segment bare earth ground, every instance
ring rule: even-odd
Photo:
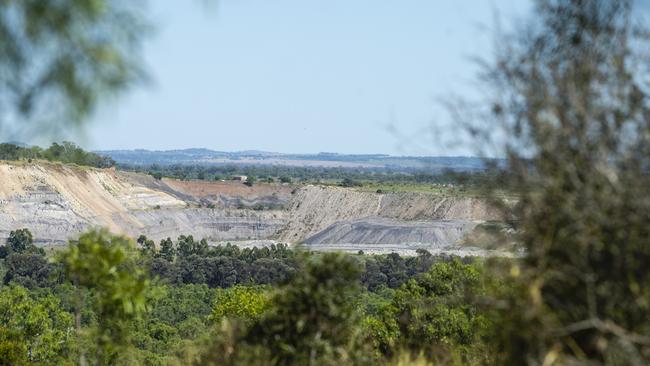
[[[226,196],[233,197],[237,196],[252,199],[270,196],[277,196],[288,200],[293,189],[290,185],[274,184],[265,184],[259,183],[250,187],[240,182],[232,181],[181,181],[173,179],[163,179],[163,182],[176,191],[198,198],[208,198],[220,196]]]

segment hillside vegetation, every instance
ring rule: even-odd
[[[10,143],[0,143],[0,160],[7,160],[11,161],[22,160],[30,161],[37,159],[88,166],[100,168],[106,168],[114,166],[115,162],[112,158],[85,151],[73,143],[69,142],[64,142],[60,144],[54,143],[48,148],[44,149],[37,146],[25,147]]]
[[[243,249],[231,245],[212,247],[189,236],[162,240],[158,245],[144,236],[138,237],[137,248],[132,240],[93,231],[84,234],[48,259],[43,251],[34,247],[31,232],[22,229],[13,231],[0,258],[0,267],[4,273],[0,296],[2,335],[0,339],[0,359],[11,364],[121,364],[278,365],[331,364],[334,360],[347,365],[397,364],[398,355],[408,356],[410,350],[426,350],[427,358],[444,360],[448,351],[464,362],[479,362],[490,358],[483,350],[487,343],[483,337],[494,329],[478,300],[494,283],[483,279],[484,264],[479,261],[434,256],[422,250],[417,256],[405,258],[398,255],[374,256],[311,253],[280,246]]]

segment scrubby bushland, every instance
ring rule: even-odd
[[[69,142],[64,142],[60,144],[54,142],[48,149],[43,149],[37,146],[29,147],[23,147],[8,143],[0,143],[0,160],[22,160],[41,159],[66,163],[103,168],[111,167],[115,165],[115,161],[109,157],[102,156],[92,152],[85,151],[73,143]]]
[[[140,165],[120,164],[119,168],[148,174],[158,179],[164,177],[180,179],[218,180],[225,179],[235,175],[244,175],[250,177],[257,177],[261,181],[270,182],[269,178],[277,180],[281,183],[304,182],[339,182],[342,186],[351,187],[361,186],[368,183],[387,184],[410,184],[419,185],[424,184],[461,185],[469,187],[478,188],[491,184],[498,184],[505,188],[504,172],[499,168],[469,172],[444,171],[433,173],[412,168],[341,168],[276,166],[204,165],[179,164],[165,165],[158,164]]]
[[[150,273],[164,283],[179,285],[184,284],[205,284],[211,287],[227,288],[236,285],[262,285],[283,283],[292,277],[299,266],[301,251],[292,249],[283,243],[260,248],[242,248],[229,244],[209,247],[205,239],[197,241],[190,235],[181,235],[175,243],[171,238],[161,240],[157,248],[152,241],[141,235],[138,240],[143,263],[149,268]],[[426,272],[431,265],[437,262],[451,261],[452,257],[434,256],[425,250],[419,250],[416,257],[403,257],[395,253],[386,255],[356,257],[363,269],[360,278],[364,287],[371,291],[378,291],[385,287],[396,288],[419,273]],[[319,256],[318,252],[311,255]]]
[[[178,241],[163,240],[160,251],[143,235],[136,242],[102,232],[88,232],[49,260],[41,252],[24,260],[25,253],[13,253],[4,260],[6,288],[33,299],[35,309],[56,302],[61,315],[50,315],[53,329],[64,338],[39,345],[57,350],[43,356],[41,363],[159,364],[182,363],[199,360],[201,364],[337,364],[349,365],[385,363],[405,351],[424,354],[436,359],[449,352],[464,360],[476,360],[483,330],[490,325],[473,302],[483,295],[482,264],[464,263],[452,258],[437,258],[422,250],[417,257],[405,258],[396,255],[367,257],[360,255],[311,253],[293,250],[281,245],[264,248],[241,249],[231,245],[212,247],[189,236],[181,236]],[[10,315],[0,323],[9,338],[0,339],[0,349],[11,349],[20,360],[30,359],[29,344],[8,336],[21,333],[16,315]],[[0,300],[13,301],[7,292],[0,291]],[[28,230],[12,237],[29,238]],[[68,319],[64,324],[56,320],[61,317]],[[449,324],[443,329],[435,328],[441,324]]]

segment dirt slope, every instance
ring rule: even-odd
[[[395,193],[383,194],[364,192],[338,187],[306,186],[296,193],[289,204],[290,217],[287,225],[279,235],[282,240],[294,241],[313,236],[335,223],[376,217],[393,219],[405,221],[422,220],[434,221],[441,220],[452,220],[474,222],[500,219],[499,213],[486,202],[472,197],[456,197],[438,196],[420,193]]]
[[[397,243],[417,243],[433,247],[444,246],[458,241],[474,226],[471,222],[463,221],[427,221],[407,222],[382,218],[374,218],[349,221],[338,222],[319,232],[313,236],[306,239],[305,243],[310,245],[340,243],[359,243],[379,245]]]
[[[48,226],[48,221],[64,227],[51,228],[56,231],[69,231],[88,226],[103,226],[120,233],[124,223],[134,226],[140,225],[136,218],[126,215],[131,210],[150,209],[157,206],[168,208],[185,206],[185,203],[166,194],[130,184],[119,178],[113,170],[86,169],[56,164],[41,163],[20,165],[0,164],[0,232],[33,222],[38,226]],[[44,237],[50,237],[46,231]]]
[[[282,212],[260,212],[248,210],[215,210],[204,208],[189,208],[194,197],[176,191],[163,183],[155,190],[155,182],[143,183],[148,177],[119,172],[109,169],[95,169],[46,163],[28,164],[0,163],[0,238],[7,237],[10,230],[25,227],[31,229],[37,239],[52,242],[63,242],[90,227],[105,227],[114,232],[136,236],[143,233],[156,239],[168,236],[175,237],[183,233],[193,233],[197,236],[222,240],[245,238],[257,239],[269,237],[284,224]]]
[[[255,205],[260,205],[266,208],[283,208],[291,197],[292,187],[288,185],[274,184],[257,184],[251,187],[245,185],[237,182],[224,182],[218,181],[214,182],[204,181],[182,181],[170,179],[164,179],[164,184],[178,192],[191,197],[201,202],[214,204],[218,207],[227,208],[255,207]]]

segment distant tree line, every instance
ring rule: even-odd
[[[68,141],[60,143],[54,143],[48,148],[44,149],[40,147],[36,146],[25,147],[10,143],[0,143],[0,160],[25,160],[30,161],[33,159],[40,159],[65,163],[69,163],[100,168],[105,168],[115,166],[115,162],[112,158],[85,151],[73,143]]]
[[[337,183],[344,186],[358,186],[364,183],[447,184],[459,184],[478,187],[497,185],[503,187],[505,172],[494,166],[489,166],[487,170],[458,172],[449,169],[433,172],[407,168],[396,169],[386,168],[335,168],[313,167],[271,166],[210,165],[190,165],[184,164],[162,165],[157,164],[145,165],[127,165],[119,164],[119,168],[148,174],[159,180],[164,177],[185,180],[229,180],[233,176],[240,176],[254,177],[260,182],[275,182],[288,183],[295,182],[318,183]]]
[[[144,235],[140,235],[136,242],[140,253],[139,264],[147,269],[151,276],[169,285],[204,284],[212,288],[227,288],[238,285],[276,285],[287,281],[294,275],[304,257],[321,255],[317,252],[309,252],[302,249],[293,249],[281,243],[263,247],[243,248],[231,244],[210,246],[205,239],[195,240],[192,235],[181,235],[175,242],[169,238],[161,240],[158,245]],[[6,244],[0,247],[0,259],[5,258],[5,270],[4,283],[8,284],[13,282],[28,288],[47,287],[57,283],[62,277],[59,266],[46,260],[45,250],[34,245],[32,235],[27,228],[12,231]],[[397,288],[414,276],[427,270],[433,263],[451,261],[454,257],[435,256],[425,250],[419,249],[416,256],[404,257],[396,253],[385,255],[366,256],[362,255],[354,256],[363,270],[360,277],[362,284],[370,291],[378,291],[383,288]]]

